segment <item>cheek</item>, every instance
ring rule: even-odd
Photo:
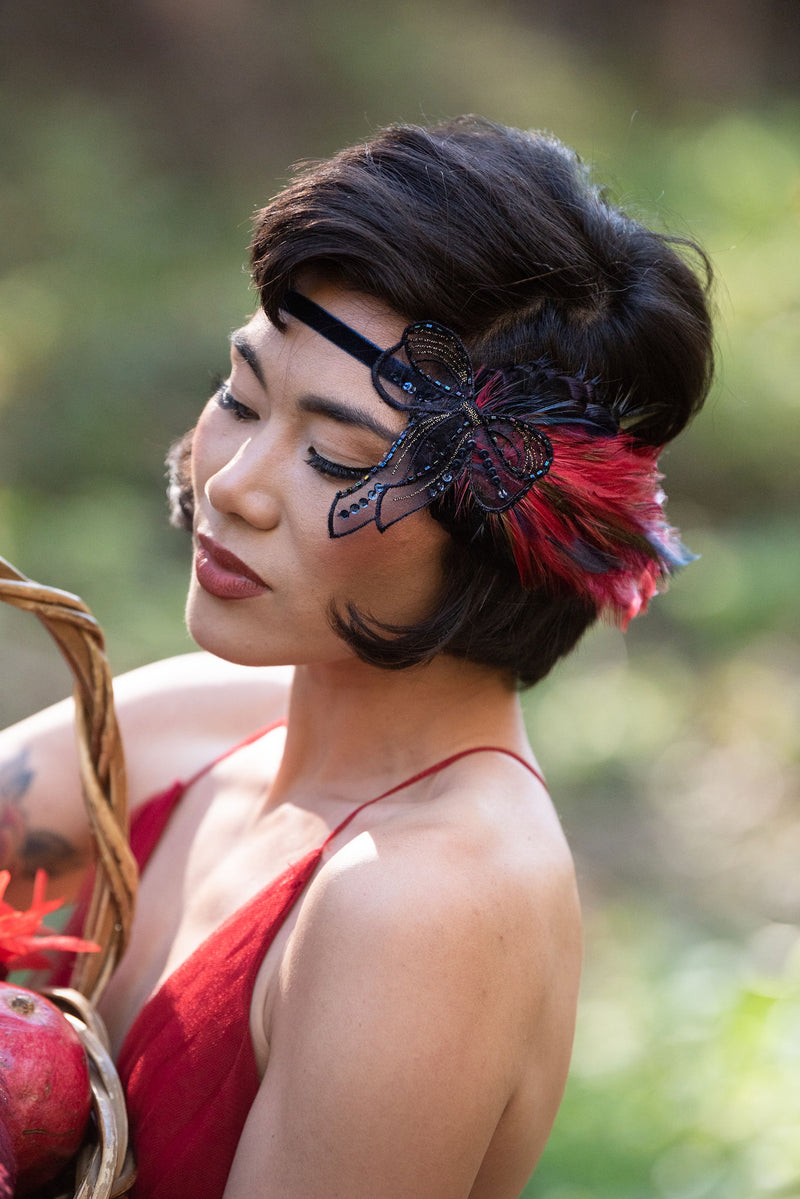
[[[224,463],[220,448],[220,438],[213,433],[215,422],[215,411],[210,400],[201,414],[193,433],[191,455],[191,477],[196,496],[202,493],[206,482]]]
[[[326,567],[336,579],[335,599],[340,605],[348,601],[386,622],[402,624],[416,623],[430,615],[440,596],[444,576],[443,561],[449,535],[425,512],[406,518],[382,534],[372,524],[342,538],[330,539],[325,553]]]
[[[234,424],[219,408],[216,402],[212,400],[205,406],[194,431],[191,455],[191,480],[196,502],[208,497],[207,490],[209,483],[232,463],[240,452],[245,438],[251,435],[250,425]]]
[[[198,499],[203,495],[205,485],[211,473],[208,460],[209,444],[209,439],[207,435],[207,423],[204,410],[199,419],[193,434],[190,463],[190,477],[196,505]]]

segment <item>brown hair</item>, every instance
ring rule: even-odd
[[[711,381],[713,358],[707,291],[710,280],[709,262],[698,246],[648,230],[607,201],[575,154],[549,135],[518,131],[471,116],[429,128],[398,125],[381,130],[373,139],[299,170],[292,182],[257,215],[251,249],[252,273],[266,314],[282,328],[281,301],[300,273],[309,269],[383,301],[408,321],[432,319],[456,331],[477,363],[492,368],[546,359],[562,371],[599,380],[598,393],[632,437],[658,447],[677,434],[702,404]],[[452,532],[441,601],[428,620],[407,629],[389,628],[354,610],[331,614],[334,627],[362,658],[385,667],[404,667],[444,651],[507,670],[525,685],[541,679],[598,616],[593,604],[571,593],[524,589],[507,549],[458,520],[444,497],[430,510]],[[703,283],[675,250],[681,244],[696,254],[705,276]]]

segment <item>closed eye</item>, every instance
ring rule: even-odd
[[[308,450],[306,461],[313,469],[326,476],[340,480],[355,481],[363,479],[370,471],[371,467],[352,467],[337,463],[323,457],[311,446]]]
[[[259,420],[258,414],[239,401],[235,399],[226,383],[222,383],[218,389],[215,397],[218,407],[231,413],[234,419],[239,421]]]

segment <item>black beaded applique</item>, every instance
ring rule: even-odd
[[[398,344],[385,351],[306,298],[290,290],[281,307],[371,369],[374,387],[387,404],[407,414],[407,425],[380,461],[334,498],[329,514],[330,536],[340,537],[373,521],[380,531],[447,494],[453,516],[477,506],[478,522],[503,530],[523,588],[564,588],[625,628],[674,571],[693,559],[665,518],[657,446],[645,445],[619,427],[625,402],[580,371],[562,371],[545,358],[474,373],[465,347],[452,331],[429,320],[407,326]],[[550,471],[546,486],[535,486]]]
[[[434,322],[417,322],[406,327],[398,344],[384,351],[299,293],[289,292],[282,307],[371,368],[374,387],[388,405],[409,413],[408,424],[379,463],[369,469],[359,481],[336,494],[329,515],[329,533],[334,538],[354,531],[373,520],[380,531],[432,502],[453,487],[462,487],[486,513],[501,513],[514,506],[551,467],[554,455],[549,437],[529,421],[512,416],[482,412],[479,397],[493,385],[491,375],[477,393],[471,360],[459,338],[450,330]]]

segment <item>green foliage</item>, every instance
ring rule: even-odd
[[[638,902],[597,911],[588,923],[590,951],[570,1082],[552,1138],[523,1199],[777,1199],[800,1195],[800,1127],[796,1099],[796,1080],[800,1057],[800,937],[789,925],[767,926],[743,948],[718,940],[694,940]]]

